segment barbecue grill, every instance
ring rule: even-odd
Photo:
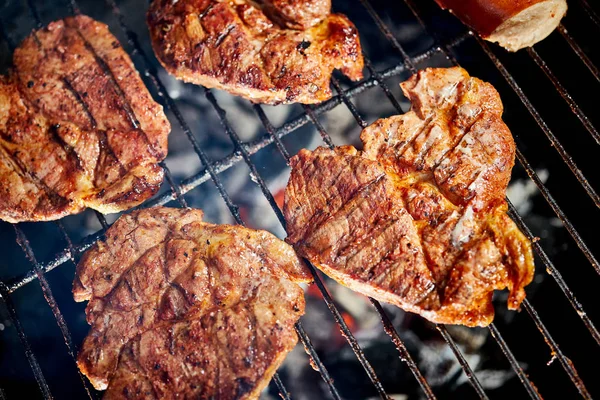
[[[433,1],[390,2],[371,0],[334,1],[334,10],[347,14],[358,27],[365,52],[366,78],[355,84],[336,74],[332,81],[334,98],[314,106],[261,106],[215,91],[174,81],[159,67],[151,51],[144,23],[145,0],[60,1],[8,0],[0,9],[1,43],[0,64],[6,72],[14,47],[32,30],[53,20],[81,12],[108,24],[130,55],[155,98],[166,108],[173,128],[169,157],[162,165],[167,175],[161,192],[141,206],[201,206],[214,222],[233,222],[268,228],[284,236],[285,222],[278,202],[288,169],[284,163],[302,146],[356,144],[359,131],[378,118],[407,111],[408,104],[396,84],[422,67],[461,65],[472,75],[490,82],[498,89],[505,105],[504,117],[517,142],[517,162],[509,195],[510,215],[535,245],[537,272],[520,313],[504,312],[505,304],[498,307],[495,322],[486,329],[466,329],[428,323],[402,312],[368,298],[370,313],[377,313],[392,345],[373,347],[357,331],[334,284],[310,266],[315,279],[314,294],[330,313],[322,317],[335,323],[345,340],[338,352],[354,352],[353,368],[344,367],[313,341],[320,329],[309,322],[314,311],[309,300],[306,315],[295,328],[315,372],[309,374],[306,385],[318,388],[305,392],[291,371],[302,356],[291,356],[274,377],[265,398],[280,396],[285,399],[326,398],[504,398],[511,395],[521,398],[589,398],[600,393],[597,370],[592,364],[600,355],[600,334],[594,323],[600,315],[593,289],[600,270],[594,246],[599,218],[600,197],[596,191],[600,178],[597,167],[600,119],[593,94],[600,88],[600,47],[595,43],[600,34],[600,6],[584,0],[572,0],[567,17],[551,36],[534,47],[512,54],[480,39],[448,13],[439,9]],[[88,329],[83,312],[85,305],[73,302],[70,286],[76,261],[99,238],[116,218],[89,211],[54,222],[12,225],[0,222],[2,254],[0,269],[0,398],[100,398],[75,365],[77,349]],[[449,351],[458,370],[440,384],[414,343],[442,343],[439,351]],[[463,337],[475,334],[485,340],[474,354]],[[491,370],[507,372],[496,386],[486,374]],[[237,187],[255,197],[261,192],[264,198],[247,204]],[[518,190],[519,185],[536,190],[526,203]],[[240,174],[251,182],[238,184]],[[249,129],[248,120],[254,120],[256,129]],[[322,141],[312,140],[314,131]],[[226,209],[229,215],[214,211]]]

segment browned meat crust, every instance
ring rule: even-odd
[[[78,266],[74,286],[74,296],[77,301],[90,300],[86,309],[87,321],[92,327],[77,358],[79,367],[97,389],[108,389],[105,398],[150,399],[192,398],[205,399],[244,399],[257,398],[287,354],[298,342],[293,326],[304,312],[305,303],[302,290],[296,282],[310,282],[310,275],[289,245],[266,232],[234,226],[203,223],[201,210],[156,207],[122,216],[106,233],[106,239],[98,243],[84,255]]]
[[[251,2],[261,7],[263,11],[270,19],[283,26],[292,29],[307,29],[317,24],[326,16],[330,13],[331,7],[331,0],[255,0]]]
[[[154,51],[164,68],[179,79],[213,88],[219,88],[259,103],[316,103],[332,97],[329,82],[333,69],[339,69],[352,80],[362,79],[363,60],[357,29],[344,15],[329,14],[329,3],[321,0],[282,0],[262,1],[264,9],[249,1],[183,0],[176,2],[168,0],[157,0],[152,3],[147,16]],[[308,29],[298,30],[282,28],[266,16],[263,9],[271,16],[280,15],[275,20],[295,21]]]
[[[525,296],[524,287],[532,280],[534,268],[530,243],[506,214],[505,192],[515,158],[515,146],[511,134],[500,118],[503,108],[498,94],[491,85],[469,76],[462,68],[423,70],[402,84],[403,91],[412,102],[412,111],[403,115],[379,120],[361,132],[364,153],[348,146],[332,150],[320,148],[312,152],[304,150],[291,159],[292,172],[285,194],[284,212],[288,225],[288,242],[332,278],[357,291],[422,315],[433,322],[485,327],[492,321],[494,312],[491,300],[494,289],[510,288],[509,309],[517,309]]]
[[[47,27],[34,32],[14,51],[14,72],[8,77],[0,77],[0,218],[10,222],[52,220],[90,207],[105,213],[117,212],[139,204],[154,194],[162,183],[163,171],[158,164],[167,154],[167,136],[171,129],[161,106],[154,102],[128,56],[106,26],[84,15],[49,23]]]

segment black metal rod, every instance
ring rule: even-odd
[[[436,328],[444,339],[448,344],[455,356],[458,360],[462,368],[470,382],[481,399],[488,399],[488,397],[483,388],[483,387],[470,366],[454,340],[448,331],[445,325],[436,324]]]
[[[493,322],[488,327],[492,335],[495,339],[504,354],[508,360],[511,366],[524,386],[530,397],[538,400],[542,400],[542,398],[535,386],[527,376],[507,344]]]
[[[179,203],[182,207],[187,208],[188,206],[187,202],[183,196],[181,190],[180,186],[176,184],[169,169],[163,160],[160,164],[163,169],[165,174],[165,178],[166,178],[173,194]]]
[[[4,302],[11,320],[16,330],[20,341],[24,349],[25,354],[35,378],[45,399],[53,399],[52,395],[48,386],[42,370],[35,355],[32,350],[26,335],[19,319],[15,308],[9,293],[8,288],[3,282],[0,282],[0,297]]]
[[[538,189],[547,202],[561,221],[575,242],[597,273],[600,274],[600,265],[595,257],[587,245],[583,240],[566,215],[558,205],[555,200],[528,161],[518,148],[516,150],[516,157]]]
[[[587,1],[588,0],[579,0],[579,2],[583,7],[591,20],[599,27],[600,27],[600,18],[593,8],[591,7]]]
[[[593,75],[598,82],[600,82],[600,73],[597,66],[595,65],[579,45],[575,40],[568,32],[568,31],[562,23],[557,28],[559,32],[572,49],[586,66]]]
[[[324,128],[318,119],[310,105],[303,105],[306,114],[309,118],[311,122],[315,125],[325,144],[332,150],[335,146],[332,141],[330,136],[329,136]]]
[[[378,27],[380,31],[385,37],[390,44],[399,52],[403,59],[404,63],[411,74],[415,74],[417,72],[417,68],[404,48],[399,42],[371,5],[369,0],[359,0],[363,6],[367,11]]]
[[[254,104],[253,107],[255,111],[261,122],[275,143],[279,151],[282,155],[287,164],[289,162],[290,155],[281,139],[280,135],[277,134],[274,127],[266,115],[262,107],[258,104]]]
[[[383,325],[384,330],[391,338],[400,355],[401,360],[405,362],[416,379],[424,393],[428,399],[437,399],[431,387],[424,376],[422,374],[416,363],[408,351],[404,342],[400,337],[391,320],[381,305],[379,301],[370,297],[369,299],[379,314]]]
[[[35,255],[25,234],[17,225],[13,225],[16,234],[17,242],[23,250],[27,258],[33,266],[37,276],[45,299],[52,312],[63,337],[64,342],[67,347],[67,351],[76,365],[77,361],[77,351],[76,347],[73,343],[71,333],[54,297],[50,286],[36,259]],[[94,399],[92,392],[86,380],[77,367],[77,370],[85,390],[90,399]]]
[[[600,197],[589,183],[587,179],[583,174],[571,157],[551,130],[528,98],[518,84],[514,78],[508,71],[499,59],[482,39],[476,38],[483,50],[488,56],[513,90],[517,94],[521,101],[532,116],[538,125],[547,137],[552,145],[577,179],[597,207],[600,207]]]
[[[532,242],[532,247],[546,268],[547,273],[552,276],[573,308],[577,313],[596,342],[600,345],[600,334],[594,324],[589,317],[566,283],[558,270],[551,261],[546,253],[535,239],[535,238],[528,226],[524,222],[522,218],[517,211],[513,204],[507,199],[507,201],[509,208],[509,215],[515,222],[520,229]]]
[[[522,304],[525,309],[531,316],[544,339],[551,349],[553,356],[557,357],[573,383],[574,383],[583,398],[588,399],[592,398],[575,368],[570,359],[567,358],[560,349],[558,345],[549,332],[539,316],[537,312],[527,299],[525,299]]]
[[[304,347],[305,351],[309,356],[313,362],[315,362],[316,367],[322,378],[325,381],[334,400],[342,400],[334,384],[334,380],[329,374],[327,369],[318,356],[315,349],[313,345],[300,322],[296,323],[296,330],[299,337]]]
[[[571,109],[572,111],[588,131],[596,142],[598,144],[600,144],[600,135],[595,127],[583,111],[575,101],[564,86],[558,79],[547,64],[533,47],[528,47],[527,51],[530,56],[547,77],[551,81],[555,88]]]
[[[351,100],[344,92],[340,85],[339,81],[335,77],[331,77],[331,81],[338,94],[342,97],[342,101],[350,111],[353,116],[360,127],[364,129],[369,125],[367,123],[358,112],[355,106],[351,101]]]
[[[287,400],[291,400],[290,394],[285,387],[281,379],[277,373],[275,373],[272,379],[276,386],[282,399]]]

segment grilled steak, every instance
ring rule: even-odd
[[[170,128],[161,106],[155,103],[141,80],[130,59],[106,26],[85,16],[78,16],[50,23],[47,27],[33,32],[14,52],[14,70],[9,77],[0,77],[0,218],[10,222],[52,220],[90,207],[104,213],[117,212],[139,204],[157,191],[163,179],[163,170],[157,165],[167,154],[167,138]]]
[[[329,14],[331,9],[331,0],[254,0],[253,3],[259,5],[268,17],[280,25],[292,29],[307,29],[317,24]]]
[[[233,1],[204,0],[200,1],[182,0],[175,2],[168,0],[156,0],[151,5],[147,18],[154,50],[159,60],[168,72],[182,80],[214,88],[222,89],[256,102],[273,104],[297,102],[302,103],[316,103],[332,97],[329,82],[333,69],[339,69],[353,81],[362,78],[363,60],[357,31],[353,24],[343,15],[331,14],[329,1],[317,0],[264,0],[256,2],[239,0]],[[290,29],[286,26],[301,27],[305,30]]]
[[[532,280],[534,268],[530,243],[506,214],[505,192],[515,158],[515,145],[509,130],[501,119],[503,107],[498,94],[492,85],[471,77],[461,68],[422,70],[400,86],[412,103],[412,110],[406,114],[377,121],[362,131],[363,153],[351,147],[301,152],[291,160],[292,172],[285,194],[284,214],[288,223],[289,243],[331,277],[354,290],[419,314],[434,322],[486,327],[492,320],[494,312],[491,300],[494,289],[510,288],[508,308],[517,309],[525,296],[524,287]]]
[[[106,233],[106,239],[98,243],[84,255],[78,266],[74,286],[74,296],[77,301],[90,300],[86,309],[87,321],[92,327],[77,358],[79,367],[97,389],[108,389],[105,398],[145,399],[150,398],[246,399],[257,398],[287,354],[298,342],[293,326],[304,311],[303,291],[296,283],[309,281],[309,274],[290,246],[268,233],[235,226],[203,223],[201,210],[156,207],[122,216]]]

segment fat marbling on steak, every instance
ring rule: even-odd
[[[90,207],[104,213],[118,212],[139,204],[157,191],[163,179],[163,170],[158,164],[166,155],[170,126],[160,105],[154,102],[130,59],[106,26],[84,15],[53,22],[46,27],[33,32],[13,53],[14,68],[9,76],[0,77],[0,218],[10,222],[52,220]]]
[[[316,103],[332,97],[329,83],[333,69],[339,69],[353,81],[362,78],[363,61],[361,48],[356,28],[344,15],[330,14],[330,2],[321,0],[263,0],[259,1],[233,0],[228,1],[214,0],[157,0],[152,3],[147,16],[153,48],[160,62],[171,74],[184,81],[225,90],[258,103]]]
[[[378,120],[361,132],[364,152],[348,146],[331,149],[303,150],[291,160],[292,172],[285,194],[284,212],[288,225],[288,242],[329,276],[357,291],[423,316],[433,322],[485,327],[493,320],[494,310],[491,300],[494,289],[510,289],[508,308],[517,310],[525,296],[524,287],[532,280],[534,269],[531,245],[508,216],[505,194],[515,156],[515,145],[510,132],[501,119],[503,108],[500,98],[493,86],[469,75],[461,68],[422,70],[401,85],[403,90],[412,103],[412,110],[406,114]]]
[[[310,281],[309,274],[290,246],[267,232],[248,229],[240,226],[218,225],[203,222],[201,210],[157,207],[124,215],[106,232],[106,237],[85,254],[78,265],[74,285],[74,296],[77,301],[89,300],[86,310],[87,321],[92,327],[78,354],[78,366],[98,390],[107,389],[106,399],[255,399],[266,386],[286,355],[298,343],[294,325],[304,312],[305,303],[302,288],[296,283]]]

